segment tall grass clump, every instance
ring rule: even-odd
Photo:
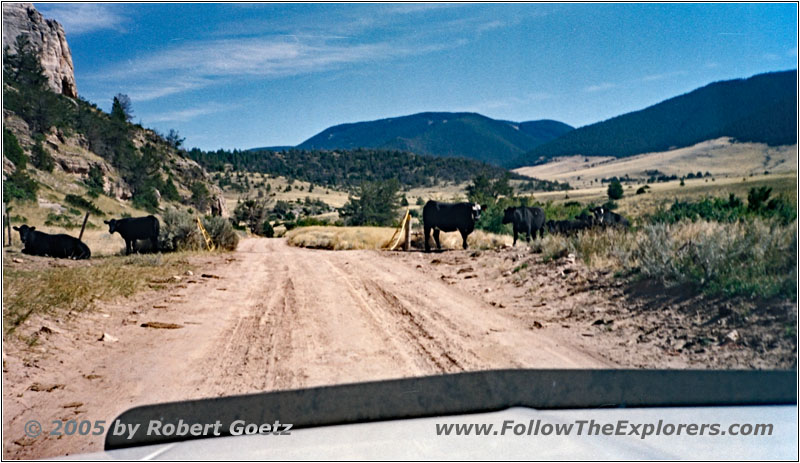
[[[230,221],[222,217],[216,216],[205,216],[202,220],[204,226],[215,246],[219,249],[231,251],[235,250],[239,241],[239,236],[234,229]]]
[[[796,294],[797,267],[796,256],[797,250],[796,223],[784,227],[774,221],[757,220],[731,223],[700,222],[696,224],[665,224],[661,223],[645,225],[636,238],[636,245],[627,266],[630,270],[638,272],[643,276],[660,280],[668,284],[688,283],[697,286],[707,293],[717,295],[771,298],[775,297],[794,298]]]
[[[51,267],[35,270],[27,270],[11,268],[6,269],[3,280],[3,319],[6,334],[13,332],[17,327],[32,315],[41,314],[66,313],[72,311],[78,312],[95,307],[98,301],[105,301],[120,297],[127,297],[143,289],[153,280],[167,279],[194,267],[179,256],[145,255],[124,256],[118,256],[92,260],[92,265],[69,267]]]
[[[185,251],[202,250],[206,248],[205,241],[198,227],[195,216],[174,208],[168,208],[163,214],[161,227],[159,235],[159,248],[163,251]],[[238,244],[239,237],[229,220],[219,217],[202,217],[202,222],[212,241],[217,248],[228,250],[235,250]]]

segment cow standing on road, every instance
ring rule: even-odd
[[[504,210],[503,224],[513,223],[513,234],[514,238],[513,245],[517,242],[518,233],[524,233],[526,237],[526,242],[530,241],[532,235],[535,240],[538,231],[541,239],[543,239],[545,222],[546,217],[544,212],[541,208],[520,206],[521,207],[509,207]]]
[[[440,231],[448,232],[459,231],[463,240],[463,249],[468,249],[467,237],[475,229],[475,223],[479,220],[481,212],[481,205],[466,202],[453,204],[440,202],[430,200],[423,206],[423,219],[425,251],[430,252],[429,238],[431,230],[433,231],[433,237],[436,243],[437,249],[441,249],[440,241],[439,237]]]
[[[109,233],[119,232],[125,241],[126,245],[126,256],[133,252],[137,252],[136,247],[136,241],[150,239],[154,251],[158,251],[159,220],[154,216],[150,216],[133,218],[113,219],[103,222],[109,225]]]
[[[35,227],[30,227],[26,225],[18,227],[14,226],[13,229],[19,232],[20,238],[24,245],[22,252],[29,255],[46,256],[57,258],[88,259],[91,255],[90,250],[86,244],[74,237],[64,234],[53,235],[35,230]]]

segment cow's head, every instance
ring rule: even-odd
[[[592,209],[591,210],[591,211],[598,222],[602,223],[602,219],[606,211],[604,207],[603,206],[599,206]]]
[[[504,210],[504,215],[502,220],[502,224],[513,223],[514,213],[516,209],[517,208],[511,207],[509,207]]]
[[[116,219],[112,219],[110,220],[104,221],[104,223],[109,225],[109,233],[112,234],[117,230],[117,221]]]
[[[25,244],[27,244],[31,238],[32,234],[36,227],[30,227],[26,225],[23,225],[19,227],[14,226],[13,229],[19,232],[21,241]]]
[[[478,221],[480,217],[482,208],[481,205],[477,204],[472,204],[472,218],[474,222]]]

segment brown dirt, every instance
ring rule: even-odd
[[[42,458],[101,450],[104,436],[48,436],[52,420],[111,420],[130,407],[151,403],[441,373],[500,368],[594,368],[618,366],[580,344],[572,331],[551,327],[540,328],[464,288],[431,274],[438,267],[420,252],[406,255],[375,251],[324,251],[290,247],[281,239],[245,239],[233,254],[214,255],[197,264],[195,274],[178,284],[140,294],[129,299],[70,317],[38,316],[30,318],[18,331],[38,332],[38,342],[31,348],[15,336],[4,342],[3,383],[3,454],[5,458]],[[32,418],[42,423],[45,433],[34,440],[24,436],[24,424]],[[144,325],[182,327],[178,329],[147,329]],[[446,255],[447,260],[467,255],[455,251]]]
[[[696,289],[687,287],[667,287],[656,283],[616,277],[608,270],[591,270],[570,255],[544,263],[541,255],[532,253],[528,247],[518,243],[517,247],[483,251],[449,251],[437,254],[413,253],[390,253],[394,258],[417,267],[420,271],[479,297],[497,311],[549,336],[567,340],[571,344],[625,368],[793,369],[797,367],[797,346],[796,341],[797,305],[791,300],[757,300],[707,297]]]

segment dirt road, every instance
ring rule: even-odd
[[[184,284],[139,296],[95,313],[88,313],[46,334],[44,353],[34,359],[23,351],[6,350],[3,393],[4,451],[5,458],[47,457],[101,450],[104,436],[25,437],[24,424],[35,418],[49,431],[51,420],[111,420],[130,407],[150,403],[382,379],[497,368],[591,368],[612,366],[609,362],[584,351],[554,333],[537,330],[465,291],[423,273],[416,264],[372,251],[331,252],[290,247],[279,239],[246,239],[232,255],[219,256],[198,271],[206,276],[183,277]],[[147,322],[174,323],[180,329],[153,329],[140,326]],[[105,331],[119,341],[97,341]]]

